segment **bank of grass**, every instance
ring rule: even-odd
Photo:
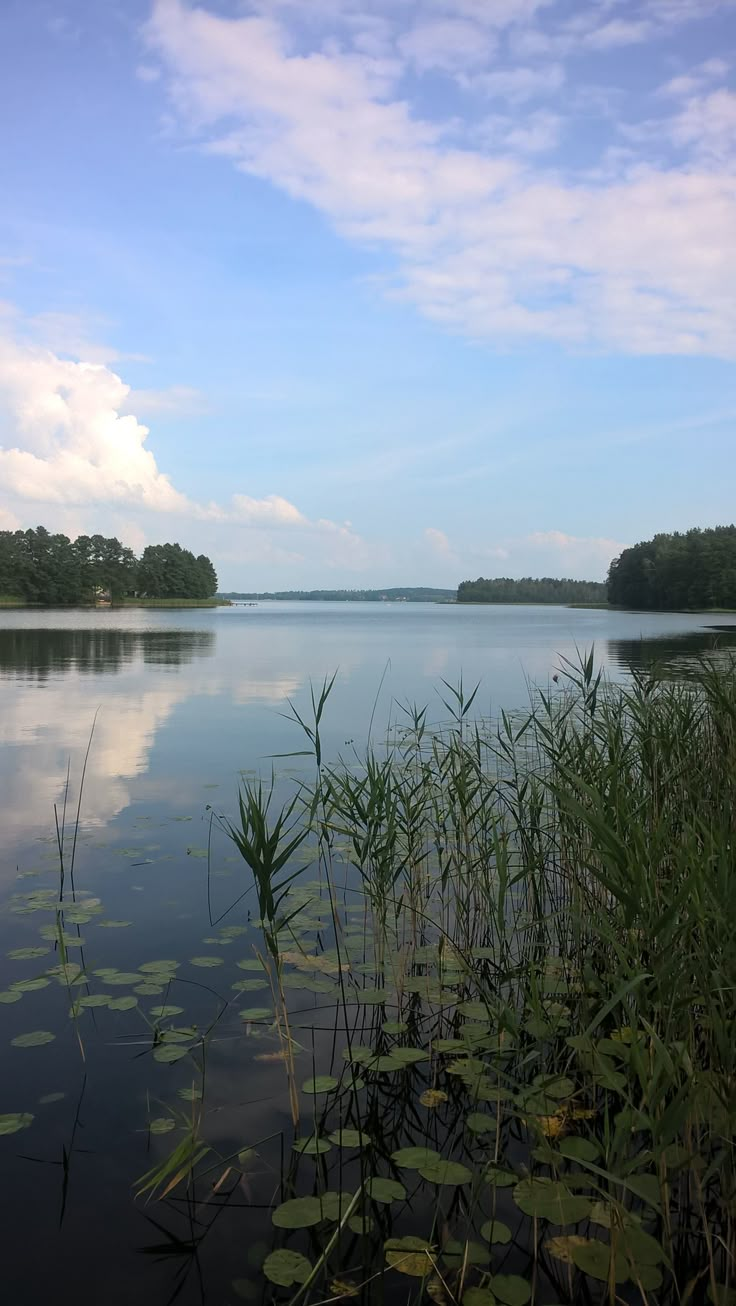
[[[210,608],[222,606],[231,606],[230,600],[213,598],[207,599],[181,598],[123,598],[116,599],[113,606],[162,608]]]
[[[563,693],[538,696],[530,712],[492,727],[471,721],[473,695],[448,690],[449,727],[430,731],[424,709],[410,709],[390,745],[329,765],[322,755],[319,730],[329,688],[314,699],[314,717],[302,721],[315,762],[315,781],[274,812],[273,797],[258,784],[247,785],[231,835],[256,880],[279,1033],[291,1079],[295,1038],[309,1048],[309,1017],[286,1020],[285,965],[336,1007],[332,1052],[304,1087],[308,1105],[273,1213],[274,1245],[263,1269],[272,1282],[300,1284],[292,1300],[370,1292],[377,1270],[426,1288],[433,1302],[483,1306],[557,1302],[732,1303],[736,1300],[736,678],[733,667],[705,666],[685,684],[647,675],[624,687],[605,684],[589,659],[567,668]],[[311,840],[319,879],[302,889],[299,879],[304,840]]]
[[[7,607],[22,607],[27,606],[26,600],[21,597],[4,594],[0,594],[0,608]]]

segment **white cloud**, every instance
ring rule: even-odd
[[[670,123],[671,138],[676,145],[690,149],[699,160],[718,165],[728,164],[736,158],[736,93],[725,89],[718,89],[707,95],[691,98],[677,116]]]
[[[622,179],[568,180],[530,169],[517,138],[515,156],[478,149],[457,149],[447,142],[451,122],[433,123],[412,115],[408,102],[397,97],[386,63],[338,51],[295,54],[279,24],[263,18],[225,19],[203,9],[190,10],[179,0],[156,0],[147,38],[168,67],[171,93],[181,120],[198,133],[204,146],[320,209],[347,237],[386,247],[399,257],[400,275],[394,292],[412,300],[431,318],[473,335],[510,340],[545,336],[577,345],[592,344],[633,352],[736,354],[736,179],[726,171],[662,169],[642,158]],[[568,34],[578,43],[601,29],[599,8],[586,30]]]
[[[561,89],[565,81],[564,67],[560,64],[552,62],[540,67],[509,67],[476,76],[472,82],[473,88],[482,92],[490,98],[498,98],[506,100],[513,104],[519,104],[531,99],[553,94]]]
[[[148,389],[130,388],[120,408],[123,413],[149,414],[168,413],[199,415],[207,412],[208,407],[206,398],[200,390],[186,385],[174,385],[160,389]]]
[[[399,39],[399,50],[420,72],[435,69],[451,72],[484,64],[496,48],[495,39],[484,29],[471,21],[446,19],[422,23],[412,28]]]
[[[560,115],[540,110],[523,118],[500,115],[492,115],[484,119],[479,130],[479,135],[484,142],[513,153],[528,154],[541,153],[556,148],[559,143],[563,119]]]
[[[521,543],[552,557],[552,565],[571,568],[576,572],[588,565],[590,573],[599,574],[602,563],[607,566],[614,557],[620,554],[625,545],[618,541],[604,537],[577,537],[558,530],[531,533]]]
[[[129,389],[119,377],[102,363],[78,362],[62,359],[50,351],[28,344],[21,344],[0,337],[0,399],[5,410],[9,437],[3,433],[0,449],[0,484],[4,492],[23,500],[51,503],[126,502],[157,511],[184,511],[188,506],[186,498],[174,489],[168,477],[159,471],[153,454],[144,446],[149,431],[132,415],[119,414]]]
[[[310,518],[285,497],[273,493],[260,498],[236,492],[226,504],[199,502],[180,492],[160,469],[147,443],[149,431],[128,408],[136,394],[104,363],[65,359],[28,340],[0,333],[0,530],[27,524],[29,504],[45,504],[44,522],[73,536],[99,525],[103,506],[106,528],[111,528],[110,508],[146,514],[148,522],[158,514],[177,515],[190,525],[241,528],[253,536],[247,551],[250,557],[282,563],[304,558],[298,551],[281,549],[272,537],[285,531],[295,534],[303,551],[322,565],[363,569],[374,557],[364,540],[347,524],[322,517]],[[162,411],[183,398],[190,402],[193,392],[175,386],[169,391],[143,392],[144,404]],[[141,548],[146,538],[140,522],[129,516],[111,523],[132,546]],[[10,326],[20,324],[10,315]]]
[[[442,557],[448,557],[452,552],[452,550],[449,539],[445,532],[439,529],[430,527],[425,529],[424,534],[424,539],[432,552]]]
[[[677,98],[686,98],[704,88],[713,81],[722,81],[729,71],[729,65],[723,58],[714,58],[696,65],[685,74],[678,75],[659,87],[657,91],[657,95]]]

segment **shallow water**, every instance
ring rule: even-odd
[[[277,1042],[262,1025],[238,1019],[238,1011],[267,1003],[255,972],[237,968],[237,960],[251,960],[258,933],[249,926],[250,897],[223,915],[249,885],[227,842],[215,834],[210,882],[206,873],[211,810],[232,811],[240,774],[298,769],[309,761],[281,756],[304,748],[303,738],[282,713],[308,712],[309,686],[338,671],[322,734],[328,756],[383,738],[391,722],[402,722],[401,704],[429,702],[432,720],[447,718],[442,681],[480,687],[473,710],[490,715],[528,702],[530,680],[546,686],[564,658],[591,647],[613,677],[626,676],[651,660],[686,665],[703,650],[736,647],[736,618],[635,614],[556,608],[274,603],[213,611],[0,612],[0,798],[4,836],[0,878],[0,990],[31,980],[19,999],[0,1003],[0,1113],[29,1112],[30,1127],[0,1138],[6,1297],[16,1303],[37,1303],[51,1296],[80,1303],[167,1302],[236,1302],[244,1281],[259,1284],[258,1259],[272,1244],[270,1209],[280,1186],[282,1131],[291,1129]],[[172,1003],[183,1008],[176,1020],[201,1030],[220,1018],[206,1058],[208,1140],[226,1156],[257,1144],[258,1155],[227,1206],[132,1203],[133,1182],[172,1146],[174,1135],[150,1136],[147,1122],[192,1107],[179,1093],[194,1083],[190,1060],[161,1063],[151,1057],[151,1007]],[[59,963],[58,944],[50,935],[59,885],[54,808],[61,825],[67,792],[65,864],[69,867],[80,780],[93,724],[73,876],[83,919],[69,924],[69,961],[81,955],[88,971],[113,967],[124,974],[163,958],[180,962],[171,983],[112,985],[114,996],[136,995],[137,1007],[84,1009],[76,1027],[68,1018],[71,991],[44,972]],[[294,992],[293,1015],[307,1009],[303,1078],[330,1067],[336,1009],[309,990]],[[406,1126],[406,1101],[387,1090],[381,1129],[398,1147]],[[54,1040],[25,1048],[10,1041],[37,1030],[55,1034]],[[348,1162],[329,1187],[351,1190]],[[11,958],[8,952],[46,947],[44,955]],[[226,943],[219,931],[230,924],[243,928]],[[191,1248],[212,1223],[195,1256]]]

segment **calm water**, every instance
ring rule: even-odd
[[[434,720],[444,719],[441,680],[482,685],[476,702],[483,715],[526,703],[529,680],[546,685],[563,658],[595,645],[599,660],[618,678],[651,661],[685,661],[712,647],[736,647],[736,619],[527,608],[278,603],[205,611],[0,612],[0,802],[4,835],[0,877],[0,991],[28,979],[20,998],[0,1003],[0,1113],[30,1112],[32,1126],[1,1138],[5,1300],[30,1306],[50,1298],[111,1306],[132,1300],[233,1303],[256,1293],[258,1261],[271,1244],[270,1207],[279,1184],[280,1140],[259,1145],[254,1170],[227,1205],[190,1209],[181,1198],[164,1206],[132,1204],[131,1186],[175,1138],[149,1136],[147,1121],[190,1106],[178,1093],[192,1083],[191,1066],[152,1061],[150,1027],[141,1013],[157,1002],[180,1003],[186,1024],[206,1027],[232,998],[234,956],[248,957],[253,930],[224,947],[209,924],[206,867],[210,807],[231,811],[240,774],[301,765],[278,756],[303,747],[298,731],[283,716],[290,699],[301,713],[308,709],[309,684],[338,671],[323,734],[328,754],[364,743],[370,727],[379,740],[407,702],[430,703]],[[68,817],[76,812],[80,775],[93,723],[75,871],[76,890],[94,901],[69,956],[82,956],[88,971],[113,966],[126,973],[161,957],[180,960],[180,972],[163,997],[141,990],[134,1010],[85,1010],[80,1017],[84,1057],[67,1016],[70,995],[47,970],[59,961],[51,931],[58,886],[53,807],[61,814],[69,766]],[[289,1120],[281,1073],[271,1064],[268,1037],[237,1022],[237,1009],[219,1024],[207,1065],[208,1138],[227,1156],[284,1128]],[[247,885],[225,842],[215,840],[209,902],[213,918],[225,912]],[[10,1041],[32,1031],[56,1032],[55,1040],[21,1048]],[[224,919],[248,930],[248,898]],[[8,952],[45,948],[43,955],[11,958]],[[202,955],[216,958],[210,969],[190,963]]]

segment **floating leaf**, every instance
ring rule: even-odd
[[[80,997],[77,1001],[77,1007],[82,1008],[95,1008],[107,1006],[111,1000],[110,994],[101,994],[87,994]]]
[[[464,1040],[457,1038],[448,1038],[446,1039],[439,1039],[433,1040],[432,1046],[435,1051],[446,1054],[449,1053],[462,1052],[467,1050]]]
[[[531,1285],[519,1275],[493,1275],[490,1282],[490,1289],[497,1301],[502,1303],[506,1306],[524,1306],[531,1300]]]
[[[350,1216],[347,1221],[347,1227],[355,1234],[359,1236],[366,1236],[374,1231],[375,1223],[371,1216],[366,1213]]]
[[[354,1195],[349,1193],[328,1191],[321,1195],[322,1218],[331,1221],[336,1222],[343,1218],[354,1199]]]
[[[298,1252],[286,1249],[280,1249],[270,1252],[263,1264],[263,1272],[270,1282],[282,1287],[289,1288],[296,1284],[302,1284],[306,1282],[312,1270],[312,1266],[305,1256]]]
[[[429,1274],[434,1268],[434,1259],[432,1246],[424,1239],[413,1236],[406,1236],[402,1238],[390,1238],[383,1244],[387,1264],[405,1275],[422,1278]]]
[[[622,1256],[618,1254],[614,1257],[613,1268],[611,1264],[611,1249],[609,1245],[597,1240],[586,1239],[572,1246],[571,1251],[572,1260],[576,1267],[591,1277],[602,1282],[609,1282],[612,1268],[615,1282],[624,1282],[628,1277],[628,1269]]]
[[[212,968],[220,966],[224,964],[224,958],[213,956],[201,956],[190,959],[190,964],[197,967],[204,968]]]
[[[49,953],[51,949],[44,947],[24,947],[7,952],[7,958],[14,960],[23,960],[41,957]]]
[[[377,1203],[389,1204],[397,1200],[406,1200],[406,1190],[402,1184],[395,1180],[378,1177],[371,1177],[366,1181],[365,1190],[370,1198]]]
[[[9,1005],[21,1000],[23,995],[21,991],[15,990],[10,991],[0,991],[0,1003]]]
[[[430,1109],[434,1109],[448,1101],[448,1094],[442,1090],[434,1089],[427,1089],[419,1096],[419,1102],[424,1106]]]
[[[302,1086],[302,1091],[308,1094],[314,1095],[331,1092],[339,1087],[339,1081],[335,1077],[328,1075],[323,1075],[307,1080]]]
[[[162,1135],[172,1131],[175,1127],[175,1121],[170,1117],[159,1117],[150,1121],[149,1126],[149,1130],[152,1135]]]
[[[164,1063],[173,1063],[183,1058],[188,1052],[188,1048],[177,1044],[162,1044],[154,1048],[153,1053],[153,1058],[158,1061]]]
[[[520,1181],[514,1189],[514,1201],[522,1212],[531,1217],[546,1219],[556,1224],[576,1223],[589,1215],[592,1208],[591,1201],[585,1197],[573,1195],[563,1183],[546,1178],[528,1178]]]
[[[423,1166],[442,1161],[439,1153],[429,1148],[416,1146],[399,1149],[391,1154],[391,1160],[401,1168],[418,1170]]]
[[[509,1243],[511,1239],[511,1231],[508,1225],[501,1221],[492,1219],[483,1224],[480,1230],[481,1237],[491,1244],[499,1244],[504,1245]]]
[[[481,1134],[495,1132],[497,1128],[497,1123],[495,1117],[485,1113],[479,1112],[470,1112],[465,1120],[466,1129],[475,1134]]]
[[[237,962],[236,963],[237,968],[245,971],[252,972],[264,973],[264,967],[261,961],[257,959],[245,959]]]
[[[49,1031],[39,1030],[23,1034],[17,1036],[11,1040],[11,1044],[16,1047],[25,1048],[39,1046],[49,1043],[55,1039],[55,1035]]]
[[[657,1176],[649,1174],[633,1176],[627,1177],[626,1182],[628,1189],[659,1212],[661,1198],[660,1185]]]
[[[366,1071],[377,1073],[388,1073],[405,1069],[409,1062],[400,1059],[392,1053],[390,1054],[384,1054],[372,1055],[370,1060],[365,1060],[360,1063]]]
[[[480,1244],[470,1241],[464,1243],[455,1239],[450,1239],[444,1245],[442,1251],[443,1260],[451,1267],[456,1268],[462,1265],[487,1265],[490,1260],[490,1253],[488,1248]]]
[[[357,991],[357,998],[358,1002],[364,1005],[383,1005],[388,1001],[389,995],[385,989],[366,989]]]
[[[574,1264],[573,1251],[575,1247],[586,1244],[589,1240],[580,1235],[562,1235],[550,1238],[544,1244],[545,1249],[555,1258],[566,1264]]]
[[[319,1223],[322,1218],[322,1207],[318,1197],[302,1197],[288,1200],[276,1208],[272,1213],[272,1222],[276,1227],[288,1229],[298,1229],[311,1227]]]
[[[565,1158],[581,1161],[594,1161],[599,1157],[601,1150],[600,1146],[593,1140],[576,1136],[565,1138],[559,1143],[559,1150]]]
[[[424,1061],[429,1060],[429,1053],[424,1049],[412,1047],[393,1047],[390,1054],[393,1059],[404,1065],[410,1065],[417,1064]]]
[[[272,1009],[269,1007],[252,1007],[241,1010],[239,1013],[240,1018],[245,1021],[252,1022],[260,1021],[272,1018]]]
[[[107,920],[103,921],[99,921],[98,924],[100,928],[124,928],[132,925],[132,921],[126,920]]]
[[[33,1114],[25,1112],[17,1113],[0,1114],[0,1135],[7,1135],[12,1134],[29,1127],[34,1119]]]
[[[419,1174],[428,1181],[442,1186],[458,1186],[472,1181],[472,1173],[468,1168],[460,1163],[441,1159],[419,1167]]]
[[[484,1021],[488,1021],[490,1015],[488,1007],[486,1003],[478,1001],[466,1001],[458,1004],[457,1009],[458,1013],[469,1019]]]
[[[269,987],[268,981],[264,978],[260,979],[255,978],[251,979],[246,979],[238,981],[232,984],[232,990],[236,992],[250,992],[261,991]]]
[[[141,980],[141,975],[137,973],[132,973],[113,971],[108,971],[100,976],[106,985],[111,986],[127,986],[139,984]],[[99,972],[94,973],[99,975]]]
[[[294,1140],[292,1144],[292,1149],[300,1153],[311,1155],[323,1154],[331,1150],[331,1143],[326,1139],[314,1136],[304,1138],[299,1138]]]
[[[150,1015],[159,1018],[163,1018],[175,1016],[183,1013],[183,1008],[171,1004],[154,1006],[150,1008]]]
[[[108,1009],[112,1011],[121,1011],[130,1010],[138,1006],[137,998],[132,995],[127,995],[117,998],[110,998],[108,1004]]]
[[[360,1289],[355,1283],[349,1280],[338,1278],[334,1278],[329,1285],[329,1292],[331,1297],[343,1299],[346,1298],[351,1298],[359,1295]]]
[[[139,966],[138,970],[145,974],[152,973],[157,974],[176,971],[179,967],[180,963],[174,960],[163,960],[144,963]]]
[[[408,1028],[407,1023],[402,1021],[385,1021],[382,1025],[382,1032],[388,1035],[400,1035],[406,1032]]]
[[[192,1102],[202,1100],[202,1091],[199,1087],[193,1086],[189,1087],[184,1087],[177,1090],[177,1096],[186,1101]]]
[[[43,1096],[38,1099],[40,1105],[44,1105],[51,1104],[64,1099],[66,1095],[64,1092],[53,1092]]]
[[[50,985],[50,980],[44,976],[25,980],[15,981],[11,986],[12,990],[21,993],[35,991],[42,989]]]
[[[151,996],[161,994],[164,990],[164,986],[153,984],[141,984],[134,987],[134,992],[143,996]]]
[[[369,1135],[360,1130],[349,1128],[341,1128],[328,1135],[329,1140],[337,1146],[349,1148],[363,1147],[369,1145],[371,1142]]]
[[[497,1301],[490,1289],[477,1286],[473,1286],[465,1290],[462,1300],[462,1306],[497,1306]]]

